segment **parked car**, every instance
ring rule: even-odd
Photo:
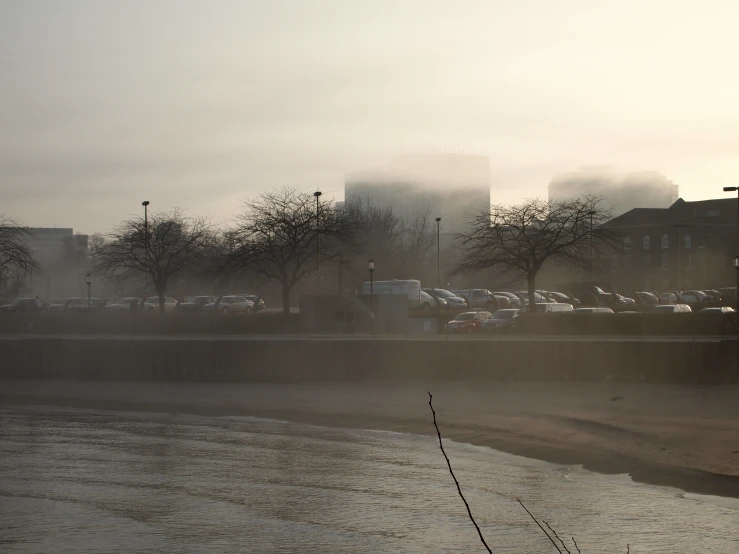
[[[421,299],[421,308],[425,311],[430,311],[435,309],[441,311],[446,311],[448,307],[447,301],[442,298],[435,298],[430,295],[422,290],[420,293]]]
[[[575,308],[580,305],[580,301],[576,298],[568,294],[563,293],[559,292],[550,292],[552,291],[546,293],[546,297],[553,302],[562,303],[572,304]]]
[[[510,299],[506,296],[493,293],[498,305],[498,310],[505,309],[509,309],[511,305]]]
[[[134,297],[126,297],[107,304],[103,309],[103,313],[111,313],[118,314],[131,313],[138,310],[138,308],[141,303],[141,299]]]
[[[692,309],[696,310],[704,307],[708,307],[711,303],[711,299],[708,295],[701,291],[695,290],[689,290],[682,293],[682,299],[683,303],[688,304]]]
[[[490,311],[496,311],[499,307],[498,302],[493,293],[486,289],[466,289],[464,290],[453,290],[452,293],[458,296],[464,297],[467,301],[469,308],[488,309],[493,309]]]
[[[615,293],[616,298],[618,299],[618,303],[621,304],[633,305],[636,303],[635,299],[621,295],[622,294]]]
[[[482,311],[477,312],[466,312],[458,314],[454,320],[450,321],[445,325],[444,330],[448,333],[476,333],[480,331],[482,322],[493,316],[490,312]]]
[[[496,312],[489,318],[481,322],[481,331],[492,333],[499,332],[509,332],[513,325],[514,319],[518,315],[519,311],[518,309],[501,309]]]
[[[637,304],[643,307],[648,308],[652,306],[658,305],[660,302],[658,296],[650,292],[634,292],[633,297]]]
[[[40,301],[34,298],[18,298],[6,305],[0,306],[0,313],[4,313],[8,314],[13,313],[42,313],[44,310]]]
[[[509,292],[496,292],[498,291],[492,293],[497,297],[500,296],[504,296],[509,299],[510,308],[520,309],[523,304],[521,300],[518,296],[513,293]]]
[[[654,313],[688,313],[692,311],[689,305],[683,304],[667,304],[665,305],[659,305],[652,307],[651,312]]]
[[[179,304],[178,311],[182,313],[195,313],[200,312],[205,305],[215,303],[216,298],[212,296],[189,296],[185,297],[185,301]]]
[[[56,302],[48,306],[47,311],[51,313],[59,313],[68,311],[71,308],[75,306],[82,306],[87,307],[87,298],[83,297],[71,297],[66,299],[62,302]]]
[[[540,313],[568,312],[572,312],[574,307],[570,304],[560,303],[547,302],[545,303],[536,303],[536,311]]]
[[[149,313],[159,312],[160,309],[159,298],[158,296],[154,296],[146,299],[142,309],[146,312]],[[164,313],[172,313],[177,305],[177,301],[173,298],[169,297],[164,297]]]
[[[581,308],[577,308],[573,310],[573,313],[591,314],[594,313],[603,313],[612,314],[615,312],[611,308],[605,307],[583,307]],[[630,313],[640,313],[638,312],[627,312]]]
[[[102,312],[107,303],[107,299],[95,298],[91,298],[88,304],[87,297],[81,302],[75,302],[74,304],[70,304],[67,308],[67,313],[81,314],[98,313]]]
[[[203,311],[217,311],[222,314],[237,313],[251,313],[254,305],[252,301],[248,300],[244,296],[231,295],[222,297],[214,303],[203,306]]]
[[[467,308],[467,300],[464,298],[456,295],[444,289],[432,288],[425,288],[421,290],[436,299],[442,299],[446,301],[448,309],[463,310]]]
[[[703,290],[702,292],[707,295],[712,305],[719,307],[723,305],[723,299],[721,293],[717,290],[707,289],[709,290]]]
[[[733,313],[736,311],[730,307],[709,307],[701,309],[699,313],[716,314],[724,314]]]
[[[264,301],[260,296],[251,294],[244,294],[240,296],[242,296],[248,300],[252,301],[255,307],[254,310],[256,312],[263,310],[267,307]]]
[[[663,292],[659,294],[660,305],[677,304],[682,303],[682,296],[680,292],[672,291],[667,292]]]
[[[522,303],[522,307],[527,306],[529,301],[528,291],[514,291],[514,294],[519,298]],[[537,292],[534,293],[535,297],[536,303],[543,303],[550,302],[544,296]]]

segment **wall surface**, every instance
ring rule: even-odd
[[[90,337],[68,338],[7,336],[0,338],[0,378],[178,381],[216,381],[289,383],[326,381],[333,382],[375,380],[525,380],[662,382],[715,384],[737,382],[736,341],[643,341],[570,340],[541,338],[536,340],[417,340],[288,337],[278,338],[182,338]]]

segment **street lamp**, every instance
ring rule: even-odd
[[[145,258],[146,262],[145,281],[144,295],[145,297],[148,289],[149,256],[149,251],[148,220],[148,205],[151,203],[147,200],[142,202],[142,206],[144,207],[145,223]]]
[[[91,294],[91,290],[92,278],[90,273],[88,272],[86,275],[86,282],[88,290],[88,315],[90,316],[92,315]]]
[[[437,227],[437,287],[441,289],[440,266],[440,227],[441,217],[436,217]]]
[[[368,269],[370,276],[370,293],[371,325],[371,329],[374,337],[374,314],[373,291],[373,273],[375,269],[375,264],[373,259],[368,260]]]
[[[319,199],[322,194],[321,190],[313,193],[316,200],[316,221],[317,243],[317,290],[320,294],[321,279],[320,270],[320,218],[319,203]]]
[[[594,254],[593,231],[593,218],[597,211],[592,210],[591,209],[588,213],[590,217],[590,250],[591,272],[591,279],[594,283],[595,279],[595,267]]]

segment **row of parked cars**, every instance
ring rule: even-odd
[[[696,311],[706,314],[730,314],[736,311],[726,303],[736,303],[736,289],[704,291],[671,291],[662,293],[640,292],[635,293],[633,298],[614,293],[605,293],[601,290],[592,292],[586,300],[590,305],[585,305],[578,299],[569,294],[545,291],[535,291],[536,312],[543,313],[570,312],[574,314],[613,314],[617,311],[621,313],[686,313]],[[467,302],[464,306],[475,310],[460,313],[445,325],[444,330],[448,333],[457,333],[502,332],[509,331],[514,327],[519,313],[528,311],[528,292],[522,291],[507,293],[484,291],[488,293],[488,303],[485,309],[476,309]],[[511,307],[496,309],[501,303],[499,296],[506,296]],[[443,291],[450,295],[458,291]],[[466,301],[469,296],[462,294]]]
[[[144,299],[133,297],[126,297],[110,302],[106,299],[94,298],[72,297],[48,305],[37,298],[19,298],[8,304],[0,306],[0,313],[15,313],[32,314],[36,313],[57,314],[87,314],[92,313],[121,314],[144,313],[152,314],[160,312],[160,300],[157,295]],[[258,295],[248,294],[213,296],[186,296],[179,299],[164,297],[164,310],[166,314],[179,313],[187,314],[204,313],[236,314],[258,312],[266,307],[264,302]]]

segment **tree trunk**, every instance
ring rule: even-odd
[[[165,313],[165,305],[164,300],[165,296],[165,292],[162,288],[162,290],[158,290],[159,304],[159,311],[160,315],[164,315]]]
[[[528,293],[529,303],[529,313],[536,313],[536,303],[535,280],[535,274],[532,273],[527,276]]]
[[[283,282],[282,287],[283,312],[286,319],[290,312],[290,298],[291,286],[287,282]]]

